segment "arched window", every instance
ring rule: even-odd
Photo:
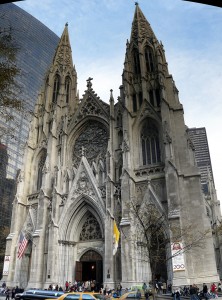
[[[88,217],[86,219],[84,224],[83,225],[82,230],[80,234],[79,240],[81,241],[85,241],[92,240],[100,239],[102,238],[102,234],[99,223],[98,222],[94,216],[90,213]]]
[[[37,190],[39,190],[40,189],[42,185],[42,181],[43,169],[45,163],[46,157],[46,151],[45,148],[42,152],[41,156],[39,160],[38,167],[37,182]]]
[[[132,95],[133,107],[133,112],[136,112],[137,110],[137,99],[136,94],[134,94]]]
[[[53,90],[53,97],[52,101],[53,103],[57,103],[58,95],[59,95],[60,83],[60,77],[57,73],[55,76]]]
[[[49,78],[48,76],[46,80],[45,91],[45,97],[44,102],[46,103],[47,98],[48,100],[49,88]]]
[[[153,90],[150,90],[149,93],[149,97],[151,105],[154,106],[154,101]]]
[[[134,67],[134,71],[136,75],[140,75],[141,74],[140,61],[139,53],[138,49],[134,48],[133,51],[133,59]]]
[[[123,140],[123,133],[121,129],[118,133],[118,143],[119,149],[121,147]]]
[[[65,80],[65,91],[66,99],[66,103],[69,103],[70,94],[71,84],[71,80],[69,76],[67,76]]]
[[[160,89],[158,88],[156,89],[151,89],[149,92],[149,97],[151,105],[156,107],[160,107],[161,99],[160,93]]]
[[[143,165],[148,165],[155,164],[161,161],[160,152],[159,137],[159,133],[157,128],[151,119],[147,119],[146,123],[145,124],[142,129],[141,133],[142,155]]]
[[[145,60],[147,72],[153,72],[155,71],[154,56],[153,49],[151,47],[147,46],[145,48]]]
[[[156,89],[155,92],[156,99],[157,107],[160,107],[161,98],[160,97],[160,90],[158,89]]]
[[[118,127],[122,127],[122,116],[121,112],[118,112],[117,119],[117,125]]]
[[[139,106],[141,107],[143,100],[143,93],[141,92],[139,92]]]

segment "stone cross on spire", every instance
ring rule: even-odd
[[[94,79],[90,77],[86,80],[87,82],[87,84],[88,90],[92,88],[92,84],[91,80],[92,80]]]

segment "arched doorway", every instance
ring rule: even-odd
[[[97,252],[93,250],[89,250],[82,255],[79,262],[76,262],[76,280],[79,281],[90,281],[95,280],[97,284],[97,289],[103,282],[103,260],[101,255]]]

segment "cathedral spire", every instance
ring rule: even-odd
[[[66,24],[59,43],[53,60],[53,64],[61,65],[65,66],[69,65],[73,66],[72,58],[72,54],[70,42],[69,38],[68,27],[68,23],[66,23]]]
[[[132,25],[130,41],[127,40],[123,74],[123,84],[126,97],[125,99],[126,105],[129,111],[136,114],[140,109],[145,98],[158,112],[160,108],[162,96],[162,87],[164,83],[164,79],[168,72],[163,46],[159,43],[149,23],[137,3],[136,4]]]
[[[149,23],[143,13],[138,4],[138,2],[135,2],[135,9],[134,18],[132,23],[132,27],[131,34],[130,42],[134,42],[137,44],[138,42],[142,42],[146,39],[156,39],[155,35]]]

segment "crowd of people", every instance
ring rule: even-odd
[[[109,288],[107,285],[104,287],[99,283],[94,280],[88,281],[77,281],[75,280],[72,284],[70,281],[66,281],[64,287],[60,286],[57,284],[50,284],[48,288],[48,290],[62,291],[67,292],[98,292],[105,295],[113,295],[114,292],[116,292],[117,296],[120,296],[121,295],[122,287],[119,283],[115,291]]]
[[[5,282],[3,282],[1,288],[0,292],[6,296],[6,300],[13,299],[15,299],[15,295],[18,293],[20,293],[24,291],[25,290],[18,287],[18,286],[11,288],[7,287]]]
[[[207,284],[203,283],[202,289],[200,288],[195,284],[189,286],[185,286],[182,288],[177,289],[172,292],[172,296],[174,300],[180,300],[180,297],[183,296],[190,297],[191,300],[198,300],[205,299],[205,300],[218,298],[218,292],[221,292],[222,290],[222,286],[220,281],[217,286],[215,283],[212,283],[208,288]]]
[[[172,290],[172,285],[170,284],[167,285],[166,283],[159,280],[160,281],[155,281],[153,288],[154,292],[158,294],[171,294],[174,300],[180,300],[182,296],[190,297],[190,300],[205,300],[218,298],[218,292],[222,292],[222,285],[220,281],[217,285],[213,282],[209,287],[204,283],[201,289],[195,284],[188,286],[181,287],[175,290]],[[118,298],[124,293],[128,292],[131,289],[122,289],[120,282],[116,287],[116,289],[110,289],[107,284],[105,287],[98,283],[94,280],[81,282],[76,280],[72,283],[66,280],[64,287],[60,286],[57,284],[49,284],[48,290],[60,291],[69,292],[98,292],[104,295],[104,298],[111,298],[109,297]],[[3,282],[0,291],[2,293],[6,296],[5,300],[14,299],[16,294],[25,291],[17,286],[12,288],[11,289],[7,287],[5,282]],[[147,286],[145,282],[140,291],[138,288],[136,298],[139,299],[142,297],[142,291],[146,300],[149,300],[150,292],[150,285]]]

